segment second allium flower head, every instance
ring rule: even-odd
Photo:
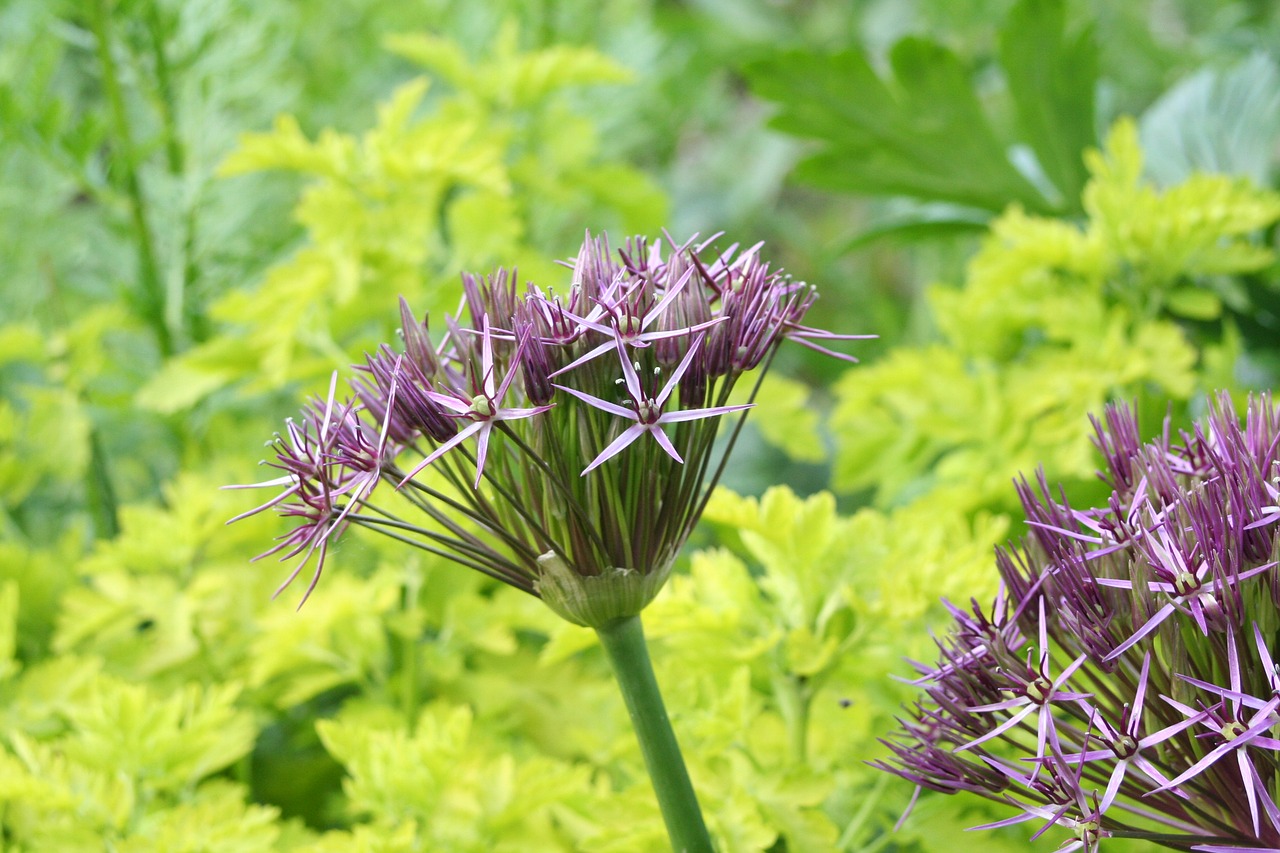
[[[1280,411],[1267,395],[1252,399],[1242,422],[1225,393],[1214,401],[1206,424],[1174,437],[1167,422],[1162,437],[1144,445],[1132,412],[1116,405],[1095,425],[1112,493],[1105,507],[1074,509],[1041,478],[1036,489],[1023,480],[1019,488],[1031,530],[1025,546],[998,552],[1003,588],[992,609],[951,607],[956,624],[940,647],[942,658],[916,680],[924,694],[889,745],[893,758],[879,765],[926,788],[946,793],[971,792],[1015,806],[1017,813],[988,827],[1036,820],[1074,832],[1058,850],[1095,851],[1106,838],[1143,838],[1173,849],[1218,853],[1280,850],[1280,671],[1275,664],[1280,633],[1280,486]]]
[[[658,592],[721,472],[727,453],[712,453],[721,415],[746,411],[750,403],[729,404],[730,392],[743,374],[766,365],[784,338],[826,352],[823,342],[850,338],[811,328],[801,322],[816,296],[813,288],[772,271],[753,248],[715,251],[702,244],[631,240],[614,256],[605,239],[587,237],[563,291],[519,284],[515,273],[501,270],[486,280],[464,275],[464,316],[445,318],[443,335],[437,342],[402,300],[403,353],[385,345],[367,358],[347,403],[335,400],[336,380],[327,398],[314,400],[274,443],[280,478],[253,485],[282,491],[246,515],[272,508],[300,523],[267,553],[300,560],[282,589],[311,564],[313,590],[331,543],[351,524],[374,528],[535,594],[568,620],[594,627],[638,612]],[[398,498],[374,503],[373,492],[384,483]]]

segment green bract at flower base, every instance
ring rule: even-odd
[[[301,523],[267,553],[300,559],[281,591],[314,559],[314,571],[303,601],[315,590],[330,544],[351,524],[367,527],[467,566],[541,598],[562,618],[596,630],[618,677],[675,849],[710,850],[710,843],[650,666],[638,614],[659,592],[723,470],[744,417],[740,416],[722,453],[714,450],[721,415],[747,411],[753,403],[728,404],[734,385],[749,372],[756,387],[784,338],[832,354],[822,344],[847,338],[801,324],[816,295],[814,288],[772,271],[758,256],[759,244],[741,252],[690,242],[630,240],[614,259],[606,240],[587,236],[563,293],[528,284],[522,293],[515,273],[502,270],[486,280],[464,275],[466,318],[445,317],[446,334],[436,343],[402,300],[403,353],[385,345],[367,359],[350,401],[335,401],[336,381],[275,439],[276,466],[284,476],[249,487],[278,487],[282,492],[244,516],[271,508]],[[373,493],[386,480],[396,504],[372,501]],[[405,518],[406,510],[424,514],[427,524]]]

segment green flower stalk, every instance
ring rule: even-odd
[[[335,400],[336,379],[327,398],[314,400],[274,441],[279,478],[239,488],[280,488],[280,494],[238,518],[273,508],[299,524],[266,553],[299,560],[277,594],[314,563],[304,602],[318,583],[330,545],[351,525],[370,528],[483,573],[540,598],[562,618],[597,630],[619,680],[676,850],[710,850],[710,843],[649,663],[638,614],[660,591],[720,475],[751,402],[730,404],[730,395],[740,378],[757,384],[784,339],[832,354],[822,344],[861,336],[836,335],[801,324],[816,297],[815,289],[771,270],[758,256],[759,249],[712,251],[709,243],[650,244],[636,237],[613,257],[605,239],[587,236],[563,292],[518,284],[515,273],[501,270],[486,280],[464,275],[466,317],[445,317],[445,333],[437,342],[401,300],[403,352],[385,345],[367,359],[346,403]],[[372,495],[385,482],[418,517],[411,519]],[[728,442],[715,442],[723,415],[738,414]]]

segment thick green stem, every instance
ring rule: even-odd
[[[596,629],[616,676],[645,760],[674,851],[678,853],[711,853],[713,847],[653,672],[640,618],[636,615],[622,618]]]

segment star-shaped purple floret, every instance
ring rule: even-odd
[[[1143,538],[1140,544],[1157,579],[1147,583],[1148,590],[1166,595],[1169,599],[1135,632],[1106,656],[1104,660],[1115,659],[1152,632],[1173,613],[1180,610],[1192,617],[1203,635],[1209,633],[1209,618],[1217,607],[1216,596],[1228,586],[1257,575],[1275,566],[1273,561],[1230,576],[1214,572],[1207,556],[1195,554],[1188,555],[1178,540],[1175,520],[1170,516],[1159,521]],[[1099,585],[1115,588],[1133,589],[1133,580],[1100,577],[1096,579]]]
[[[581,329],[589,329],[605,335],[610,338],[552,374],[557,377],[603,354],[619,343],[639,348],[647,347],[657,341],[696,333],[722,322],[726,318],[718,318],[684,328],[647,331],[650,326],[661,317],[684,288],[693,272],[692,268],[665,292],[652,307],[640,314],[629,301],[643,295],[649,283],[642,279],[619,297],[615,303],[609,304],[603,301],[584,317],[573,316]]]
[[[1047,634],[1044,596],[1039,599],[1039,647],[1036,651],[1038,664],[1033,668],[1028,660],[1028,676],[1016,697],[999,702],[969,707],[968,711],[983,713],[1017,709],[1008,720],[981,736],[956,748],[957,752],[969,749],[999,736],[1016,726],[1033,713],[1037,713],[1037,757],[1043,759],[1046,754],[1046,745],[1052,742],[1056,746],[1057,737],[1051,707],[1054,702],[1079,700],[1089,698],[1090,694],[1060,690],[1070,677],[1087,660],[1087,655],[1080,654],[1054,679],[1049,672],[1050,651]]]
[[[500,421],[527,418],[550,409],[551,405],[522,408],[507,408],[500,405],[516,375],[521,356],[528,338],[521,339],[505,376],[495,389],[493,346],[493,334],[487,314],[482,321],[482,375],[474,394],[469,397],[458,389],[450,388],[440,391],[427,391],[427,396],[438,405],[448,410],[458,419],[468,419],[472,422],[438,447],[404,477],[399,485],[402,486],[429,465],[473,435],[478,434],[475,487],[479,487],[483,472],[493,427]]]
[[[736,405],[668,411],[663,411],[664,407],[697,353],[703,338],[697,338],[690,346],[688,351],[658,394],[652,397],[644,392],[636,368],[628,358],[623,340],[617,338],[614,342],[620,356],[624,381],[632,404],[631,408],[614,404],[568,386],[555,385],[561,390],[603,411],[635,421],[611,443],[581,472],[583,476],[619,453],[646,432],[652,436],[667,454],[680,463],[684,461],[662,429],[667,424],[702,419],[751,408],[752,404]]]
[[[1199,737],[1221,737],[1222,742],[1185,771],[1158,790],[1169,789],[1196,776],[1228,754],[1235,754],[1249,806],[1254,834],[1259,832],[1259,802],[1263,807],[1276,830],[1280,832],[1280,810],[1269,795],[1249,753],[1249,748],[1260,748],[1273,751],[1280,750],[1280,739],[1265,736],[1280,720],[1280,696],[1274,695],[1266,701],[1243,693],[1241,687],[1241,671],[1234,631],[1228,630],[1227,635],[1229,688],[1181,675],[1183,680],[1220,697],[1217,703],[1198,712],[1168,697],[1161,698],[1193,721],[1211,729]],[[1243,711],[1242,706],[1254,709],[1252,715]]]

